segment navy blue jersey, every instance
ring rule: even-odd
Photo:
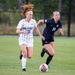
[[[46,26],[43,32],[43,36],[47,39],[54,37],[54,33],[60,28],[62,28],[62,24],[60,20],[59,19],[57,23],[56,24],[53,18],[48,20],[46,19],[45,18],[44,22],[46,25]]]

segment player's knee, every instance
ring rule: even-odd
[[[52,56],[54,56],[56,54],[53,52],[49,54]]]
[[[27,55],[25,54],[22,55],[24,56],[22,57],[27,58]]]

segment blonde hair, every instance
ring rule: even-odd
[[[33,4],[25,4],[21,7],[23,7],[23,10],[21,14],[24,18],[25,16],[28,11],[32,11],[33,9]]]
[[[55,11],[54,10],[53,15],[56,13],[59,13],[60,15],[59,11]]]

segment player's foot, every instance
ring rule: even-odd
[[[41,52],[41,57],[43,57],[45,53],[45,48],[43,48]]]
[[[25,67],[23,70],[22,68],[22,71],[26,71]]]
[[[21,61],[23,54],[22,56],[22,51],[20,51],[20,56],[19,57]]]

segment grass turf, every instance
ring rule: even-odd
[[[27,59],[27,70],[26,72],[22,72],[21,67],[21,60],[19,60],[19,53],[20,49],[18,45],[18,38],[15,36],[0,36],[0,75],[75,75],[75,38],[59,37],[55,37],[55,55],[49,66],[50,66],[50,68],[48,72],[47,73],[43,73],[39,71],[39,67],[43,62],[44,64],[47,56],[45,53],[45,56],[42,58],[41,59],[40,54],[42,47],[40,38],[36,37],[34,37],[34,53],[32,59]]]

